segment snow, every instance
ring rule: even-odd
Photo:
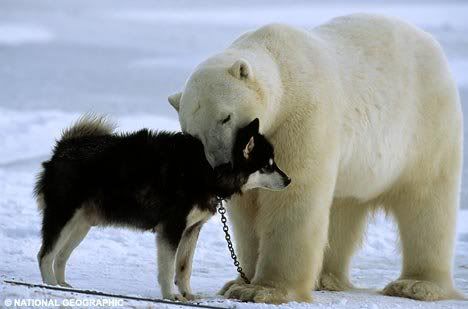
[[[40,216],[32,195],[32,188],[41,162],[50,155],[51,146],[62,130],[80,115],[58,111],[22,112],[0,108],[0,198],[0,258],[0,280],[13,279],[37,283],[41,282],[36,256],[40,246]],[[156,257],[154,235],[150,233],[138,233],[124,229],[110,228],[94,228],[70,258],[67,270],[67,281],[77,288],[98,290],[113,293],[156,298],[161,297],[157,281]],[[311,304],[290,303],[284,308],[303,308],[307,307],[330,308],[403,308],[440,307],[453,308],[461,306],[468,306],[468,302],[450,301],[423,303],[401,298],[386,297],[378,294],[378,290],[398,276],[401,259],[397,245],[396,229],[391,219],[379,213],[371,221],[367,235],[367,240],[355,258],[352,276],[354,284],[365,289],[349,292],[314,292],[315,302]],[[236,275],[226,246],[218,215],[205,225],[202,231],[195,256],[192,283],[193,290],[202,296],[206,304],[242,308],[263,308],[267,305],[241,303],[221,299],[215,295],[222,284]],[[455,279],[457,286],[468,295],[468,210],[461,210],[459,218],[455,265]],[[57,299],[61,301],[68,298],[87,299],[92,297],[75,294],[9,285],[2,282],[0,286],[0,304],[6,299]],[[118,117],[119,130],[126,131],[146,127],[175,130],[179,127],[177,121],[157,116],[135,114]],[[144,302],[124,301],[124,307],[143,306],[158,308],[162,306]]]
[[[40,217],[31,191],[41,162],[49,156],[54,139],[82,113],[91,111],[109,114],[119,123],[119,130],[133,130],[145,127],[174,130],[179,128],[176,114],[167,103],[167,96],[180,89],[188,75],[198,63],[208,56],[224,48],[241,33],[269,22],[282,22],[310,28],[336,16],[356,12],[373,12],[400,17],[421,27],[435,36],[444,48],[459,88],[466,121],[468,101],[468,4],[464,1],[393,1],[370,0],[341,2],[334,0],[316,2],[305,0],[290,1],[286,6],[281,0],[239,0],[235,2],[170,0],[153,1],[101,0],[58,1],[2,0],[0,14],[0,163],[0,308],[6,298],[64,299],[69,298],[91,299],[82,295],[7,285],[2,280],[13,279],[39,283],[40,277],[36,256],[40,243]],[[93,229],[70,259],[67,271],[68,280],[74,287],[156,298],[161,296],[157,282],[156,257],[154,235],[119,229]],[[398,277],[401,262],[396,229],[390,217],[378,213],[369,225],[366,241],[354,260],[351,279],[361,289],[350,292],[313,292],[314,304],[287,304],[285,308],[451,308],[468,307],[468,301],[446,301],[430,303],[383,296],[377,292],[389,282]],[[246,308],[266,308],[268,305],[239,303],[215,297],[216,291],[236,274],[226,246],[218,217],[214,217],[203,228],[195,255],[192,288],[212,305]],[[468,296],[468,164],[465,164],[459,218],[454,273],[456,286]],[[162,306],[144,302],[125,301],[125,307],[159,308]]]
[[[17,45],[31,43],[45,43],[51,41],[53,38],[53,34],[48,30],[42,27],[36,25],[18,24],[0,24],[0,46],[5,45]]]

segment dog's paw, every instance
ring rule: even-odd
[[[409,279],[399,279],[388,284],[383,290],[383,294],[390,296],[404,297],[418,300],[429,301],[433,301],[438,300],[445,299],[449,298],[451,293],[446,291],[435,283],[428,281],[417,280]]]
[[[63,287],[69,288],[73,288],[71,285],[66,282],[58,282],[58,286],[59,285]]]
[[[330,273],[322,273],[322,274],[318,282],[317,290],[334,291],[342,291],[349,290],[354,288],[352,284],[346,279],[340,278]]]
[[[43,284],[53,286],[57,286],[58,284],[57,279],[56,281],[55,277],[54,277],[47,279],[43,279]]]
[[[188,299],[180,294],[170,294],[168,295],[164,295],[163,298],[169,300],[174,301],[187,302],[188,300]]]
[[[276,304],[287,303],[285,302],[294,301],[292,300],[305,301],[301,299],[296,299],[289,297],[288,293],[283,289],[252,284],[238,283],[234,283],[223,295],[228,298],[249,302]]]
[[[183,298],[184,297],[187,301],[192,301],[200,298],[199,296],[191,293],[186,292],[182,292],[181,294]]]

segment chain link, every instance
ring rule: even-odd
[[[218,198],[218,212],[221,216],[221,221],[223,225],[223,230],[225,234],[225,238],[227,243],[228,248],[230,252],[233,263],[241,277],[244,281],[245,283],[250,284],[250,281],[244,273],[236,254],[235,253],[229,232],[229,229],[227,223],[227,219],[225,215],[226,211],[226,210],[223,205],[223,200],[222,198]]]

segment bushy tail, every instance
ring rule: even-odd
[[[110,121],[103,116],[88,114],[82,116],[70,127],[64,130],[62,134],[62,140],[73,138],[88,136],[96,136],[112,134],[115,129],[115,124]]]
[[[85,114],[78,119],[73,125],[63,131],[62,134],[61,141],[79,137],[108,135],[112,134],[115,128],[115,124],[110,121],[103,116],[100,116],[92,114]],[[34,190],[34,194],[37,198],[38,205],[40,210],[44,209],[45,203],[43,194],[45,183],[45,176],[46,170],[51,163],[51,161],[46,161],[42,163],[43,168],[39,174],[38,173],[36,184]]]

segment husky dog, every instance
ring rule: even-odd
[[[72,252],[86,236],[92,226],[122,226],[144,231],[157,231],[158,279],[164,298],[184,300],[192,298],[190,283],[193,255],[201,227],[216,211],[217,197],[228,198],[245,190],[261,187],[276,190],[284,189],[290,182],[290,178],[275,165],[273,147],[259,132],[259,122],[257,118],[238,132],[233,154],[234,159],[232,168],[225,167],[214,171],[206,160],[202,143],[197,138],[183,133],[155,132],[145,129],[130,134],[115,134],[113,126],[102,117],[85,116],[63,133],[62,138],[56,143],[51,160],[43,162],[43,169],[36,184],[35,193],[43,215],[42,230],[42,245],[37,257],[43,282],[47,284],[69,286],[65,280],[65,265]],[[172,295],[172,283],[176,272],[175,281],[181,295]]]

